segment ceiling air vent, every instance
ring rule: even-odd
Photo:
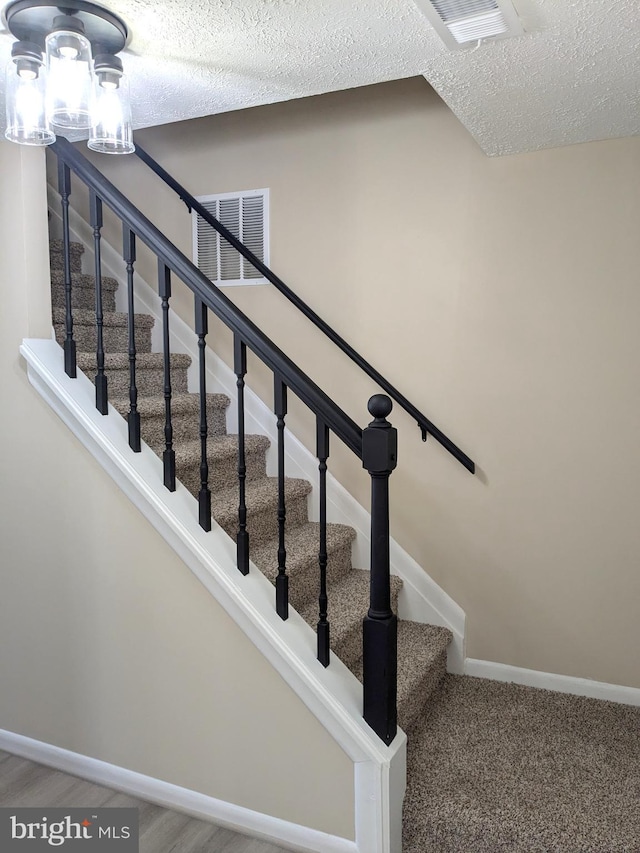
[[[457,50],[475,45],[481,40],[498,39],[523,34],[523,27],[516,11],[510,0],[416,0],[417,4],[426,15],[448,47]]]

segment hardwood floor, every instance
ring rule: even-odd
[[[4,752],[0,751],[0,807],[83,807],[134,807],[139,809],[140,853],[285,853],[283,848],[238,834],[227,829],[128,796]]]

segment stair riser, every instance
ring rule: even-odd
[[[250,538],[250,545],[258,546],[278,536],[277,505],[275,501],[271,506],[254,512],[248,503],[248,520],[247,524]],[[287,518],[285,530],[290,530],[306,521],[308,516],[307,507],[307,496],[303,495],[290,500],[287,504]],[[237,517],[232,520],[225,519],[220,523],[224,530],[235,540],[238,528]],[[272,564],[277,566],[277,553],[274,549]],[[215,494],[212,497],[213,515],[215,519]],[[261,565],[255,564],[262,569]]]
[[[193,412],[182,414],[172,414],[172,423],[174,434],[174,445],[199,438],[199,416]],[[165,420],[164,415],[156,416],[141,416],[141,429],[142,439],[158,453],[164,448],[164,432]],[[214,405],[209,405],[207,411],[208,436],[220,436],[226,434],[226,418],[225,411]],[[126,417],[129,408],[120,413]]]
[[[120,326],[105,326],[103,328],[103,344],[105,352],[109,353],[128,352],[128,331],[126,327]],[[97,347],[97,331],[95,325],[87,326],[74,322],[73,333],[77,351],[82,352],[95,352]],[[151,328],[136,328],[135,335],[135,345],[138,353],[151,352]],[[56,322],[54,326],[58,343],[62,344],[65,338],[65,328]]]
[[[318,599],[320,578],[317,554],[310,557],[308,561],[296,567],[291,573],[289,590],[291,603],[300,613]],[[331,606],[331,585],[346,575],[352,568],[351,556],[352,552],[351,542],[343,547],[331,553],[328,558],[327,571],[327,583],[329,594],[329,606]]]
[[[72,287],[72,309],[81,309],[94,310],[95,306],[95,287],[87,287],[74,284]],[[66,299],[64,285],[58,284],[52,284],[52,307],[66,308]],[[115,291],[103,289],[103,311],[108,312],[115,312],[116,308],[116,302]]]
[[[399,697],[398,710],[398,724],[404,731],[408,731],[411,726],[416,722],[423,712],[426,704],[433,693],[438,689],[446,674],[447,654],[446,649],[439,656],[426,673],[424,678],[420,683],[417,688],[413,690],[409,696]]]
[[[138,369],[136,373],[136,383],[139,396],[145,396],[162,395],[164,386],[164,374],[162,370],[150,369],[146,370]],[[113,370],[107,370],[109,393],[110,397],[126,397],[129,393],[129,370]],[[174,368],[171,372],[171,380],[172,392],[176,394],[187,393],[187,368]],[[95,369],[85,371],[92,379],[95,374]]]
[[[209,487],[214,495],[216,491],[220,491],[234,486],[238,484],[237,463],[237,456],[214,460],[209,459]],[[177,473],[178,479],[196,496],[200,488],[200,481],[199,460],[191,464],[179,466]],[[255,480],[266,475],[265,451],[261,449],[253,453],[246,453],[247,481]]]

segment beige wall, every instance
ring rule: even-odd
[[[640,270],[640,138],[616,140],[489,160],[421,78],[245,111],[139,132],[138,139],[195,194],[268,186],[271,190],[272,266],[292,287],[477,461],[480,471],[474,479],[432,440],[424,446],[410,418],[397,411],[393,419],[400,431],[400,465],[392,479],[393,535],[468,612],[468,656],[640,687],[640,593],[638,504],[640,496],[640,400],[638,396]],[[232,297],[362,424],[366,422],[365,401],[373,389],[268,287],[230,290]],[[132,158],[98,161],[188,253],[191,246],[190,221],[183,206]],[[367,502],[367,479],[345,453],[335,452],[331,465],[361,502]],[[296,409],[288,421],[312,447],[313,429]],[[269,396],[269,379],[254,370],[252,382]],[[175,307],[190,318],[191,304],[178,294]],[[214,330],[215,345],[228,354],[227,341]]]
[[[23,336],[50,334],[44,199],[44,160],[42,153],[1,142],[0,147],[0,292],[2,303],[0,314],[0,444],[3,448],[0,525],[2,593],[0,607],[0,727],[288,820],[354,838],[353,764],[276,673],[29,384],[17,349]]]

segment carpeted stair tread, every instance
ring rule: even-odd
[[[403,853],[563,853],[637,853],[640,849],[640,708],[528,687],[465,676],[447,675],[430,704],[430,712],[410,732],[407,757],[408,781],[404,807]]]
[[[263,477],[256,480],[246,481],[246,499],[250,537],[250,559],[261,544],[273,539],[277,532],[278,478]],[[287,509],[287,540],[295,528],[307,521],[307,497],[312,488],[309,482],[303,479],[285,478],[285,497]],[[212,494],[212,513],[217,522],[235,539],[238,526],[238,488],[237,483],[234,487]],[[256,564],[262,571],[262,564]]]
[[[77,271],[72,273],[71,303],[73,310],[82,309],[95,311],[95,279],[93,275],[84,275]],[[63,270],[52,269],[51,274],[52,285],[51,290],[52,305],[61,308],[66,307],[66,295]],[[109,277],[102,277],[102,293],[103,311],[116,311],[116,291],[119,283],[114,279]]]
[[[256,509],[263,509],[273,505],[277,505],[278,491],[278,482],[276,477],[266,477],[256,482],[246,484],[247,488],[247,503],[251,503],[252,507]],[[223,519],[229,515],[237,519],[238,495],[237,485],[227,490],[222,491],[216,495],[216,518]],[[312,489],[311,484],[307,481],[302,479],[287,477],[285,481],[285,499],[300,495],[308,495]]]
[[[207,444],[207,454],[210,467],[226,459],[232,459],[235,465],[238,457],[238,435],[228,435],[209,437]],[[201,459],[201,445],[199,440],[193,440],[182,443],[175,447],[176,457],[176,464],[182,467],[189,467],[194,466],[199,467]],[[264,453],[270,445],[270,439],[266,436],[260,435],[245,434],[245,451],[247,455],[258,452]],[[230,484],[231,489],[235,484]],[[237,484],[237,470],[236,473],[236,482]]]
[[[113,353],[128,352],[129,345],[128,324],[127,315],[123,313],[104,311],[104,318],[102,334],[102,340],[104,351]],[[97,350],[97,329],[94,310],[78,309],[73,312],[74,325],[73,330],[73,336],[76,343],[77,350],[82,352],[93,351]],[[135,342],[137,353],[151,352],[151,332],[154,324],[153,319],[147,315],[135,315]],[[62,344],[66,336],[66,331],[64,317],[64,308],[53,308],[53,323],[57,342]]]
[[[63,239],[50,239],[49,244],[51,253],[61,255],[63,251]],[[79,254],[83,254],[85,250],[84,244],[76,241],[70,241],[69,243],[70,251]]]
[[[86,288],[95,291],[95,276],[91,274],[72,272],[72,290],[77,287]],[[102,276],[102,286],[103,294],[108,291],[115,292],[118,287],[118,281],[110,276]],[[51,280],[53,285],[58,285],[64,287],[64,270],[60,268],[51,268]]]
[[[199,394],[178,394],[172,397],[171,406],[172,415],[188,414],[192,413],[198,417],[200,410],[200,399]],[[165,402],[163,396],[138,397],[137,406],[142,417],[152,417],[156,416],[164,418],[165,414]],[[207,393],[207,401],[211,406],[226,411],[230,403],[230,399],[226,394]],[[110,400],[115,408],[122,414],[128,414],[130,403],[128,397]]]
[[[50,269],[63,269],[63,241],[57,239],[49,241]],[[77,242],[69,242],[71,268],[72,272],[80,272],[81,266],[82,256],[84,252],[84,245]]]
[[[128,317],[127,313],[121,312],[109,312],[105,311],[103,314],[103,325],[106,327],[120,327],[127,328],[128,324]],[[85,325],[95,327],[96,323],[95,311],[84,309],[74,309],[73,316],[74,327],[77,325]],[[135,314],[135,324],[136,330],[149,329],[153,328],[155,321],[150,315],[144,314]],[[65,321],[65,309],[61,307],[54,307],[52,311],[54,324],[64,325]]]
[[[439,686],[446,672],[447,649],[452,637],[451,632],[445,628],[404,620],[398,620],[398,684],[397,695],[398,723],[406,732],[419,717],[435,689]],[[349,668],[362,681],[362,658]]]
[[[370,574],[368,570],[352,569],[349,573],[328,588],[328,618],[330,625],[331,648],[348,667],[358,663],[362,655],[362,622],[368,611],[370,598]],[[300,614],[314,629],[318,620],[318,607],[316,601]],[[393,611],[397,609],[397,600],[402,584],[399,578],[391,576],[391,598]]]
[[[136,359],[136,385],[141,396],[162,396],[164,385],[164,358],[162,353],[150,352],[140,352]],[[120,398],[129,393],[130,378],[129,373],[129,358],[126,352],[107,352],[105,354],[105,369],[108,379],[108,389],[109,397]],[[187,370],[191,362],[190,356],[180,353],[175,353],[170,355],[172,393],[185,395],[188,391]],[[78,367],[92,379],[97,371],[95,351],[79,351],[77,358]]]
[[[308,522],[295,528],[294,535],[289,536],[286,542],[287,558],[287,571],[290,577],[289,590],[291,604],[299,611],[310,605],[312,601],[317,601],[319,590],[319,570],[318,561],[320,524],[316,522]],[[326,529],[326,539],[328,560],[327,567],[327,575],[328,583],[336,582],[351,570],[351,547],[356,534],[353,528],[344,524],[328,523]],[[252,550],[251,558],[273,583],[277,574],[277,560],[273,561],[273,555],[277,553],[278,543],[277,537]]]
[[[135,367],[139,370],[164,370],[164,357],[162,353],[151,352],[138,354]],[[129,358],[127,353],[105,353],[105,370],[129,370]],[[78,352],[77,357],[77,363],[79,368],[84,371],[96,371],[96,355],[92,352]],[[186,369],[191,365],[191,357],[182,353],[171,353],[171,367]]]
[[[74,312],[79,309],[84,309],[88,311],[95,311],[96,301],[96,291],[93,276],[86,276],[92,283],[77,287],[76,282],[77,273],[73,273],[73,285],[71,289],[71,307]],[[51,284],[51,304],[56,308],[63,308],[67,305],[64,284],[62,277],[59,282]],[[102,307],[104,311],[116,311],[116,289],[103,287],[102,294]],[[110,279],[116,286],[117,284],[114,279]]]
[[[174,443],[177,448],[181,442],[199,439],[200,398],[198,394],[185,393],[172,395],[171,409],[174,434]],[[141,427],[142,439],[153,448],[158,448],[164,445],[165,411],[164,397],[159,394],[152,396],[139,396],[137,403],[142,423]],[[229,398],[223,394],[207,394],[206,402],[208,435],[226,435],[226,410],[229,404]],[[113,398],[110,400],[119,413],[126,418],[130,408],[129,396]]]
[[[237,468],[238,464],[238,435],[210,435],[207,444],[207,455],[209,470],[209,487],[214,496],[229,488],[237,488],[238,478]],[[176,468],[178,479],[196,496],[201,486],[200,472],[201,454],[201,444],[200,439],[179,442],[174,445],[176,454]],[[266,477],[266,451],[270,444],[268,436],[245,434],[245,455],[247,482]],[[157,453],[161,452],[164,442],[153,446]]]

